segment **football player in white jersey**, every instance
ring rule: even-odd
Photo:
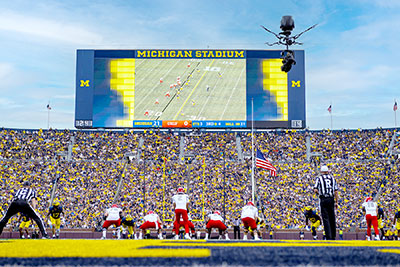
[[[243,240],[247,240],[247,235],[250,227],[252,230],[252,235],[254,235],[254,239],[256,240],[260,240],[257,233],[257,222],[256,224],[258,214],[258,210],[254,205],[252,202],[248,202],[247,205],[242,208],[241,218],[244,226],[244,233]]]
[[[219,238],[220,240],[224,232],[225,234],[225,238],[226,240],[230,240],[230,239],[227,232],[226,233],[227,228],[225,224],[223,223],[223,219],[221,216],[219,211],[214,211],[214,213],[213,214],[209,214],[207,217],[206,227],[207,231],[205,238],[205,240],[208,240],[208,238],[211,234],[212,227],[213,228],[217,228],[219,231]]]
[[[163,239],[161,232],[162,227],[160,218],[159,217],[155,212],[151,211],[150,210],[144,218],[143,217],[144,222],[140,227],[141,231],[142,230],[139,234],[139,239],[143,239],[143,235],[144,235],[147,229],[154,228],[157,230],[158,236],[159,239]]]
[[[106,236],[107,228],[112,225],[115,225],[117,229],[117,238],[120,239],[120,234],[121,234],[120,230],[122,214],[122,209],[119,208],[117,204],[113,204],[111,208],[107,209],[106,210],[104,216],[105,222],[104,220],[103,227],[103,232],[102,239],[106,239]]]
[[[380,240],[379,234],[378,223],[377,215],[378,213],[378,207],[377,203],[373,201],[372,197],[367,197],[362,205],[362,210],[367,222],[367,240],[371,240],[371,224],[374,228],[375,234],[375,240]]]
[[[179,187],[177,191],[177,194],[172,197],[173,206],[175,211],[175,221],[176,223],[180,223],[181,219],[180,218],[182,217],[185,229],[185,239],[190,239],[189,232],[188,210],[189,204],[189,199],[187,194],[185,194],[183,187]],[[176,233],[175,238],[177,239],[179,236],[179,229],[176,229],[175,232]]]

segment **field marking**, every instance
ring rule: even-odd
[[[143,76],[140,80],[139,82],[139,79],[136,83],[136,75],[137,69],[135,66],[135,86],[140,82],[144,81],[151,73],[151,71],[148,71],[146,75]],[[157,65],[152,68],[151,70],[155,69],[158,65],[160,65],[162,61],[159,61]],[[138,70],[145,69],[144,67]],[[144,60],[141,62],[145,62],[145,60]],[[137,58],[135,61],[136,63]]]
[[[199,118],[204,109],[204,107],[206,107],[211,95],[215,93],[215,89],[218,83],[221,79],[222,78],[218,78],[213,87],[208,93],[209,93],[204,104],[203,105],[201,109],[198,113],[196,117]],[[205,115],[204,117],[206,117]]]
[[[197,65],[193,68],[192,72],[191,70],[187,76],[186,80],[184,80],[182,84],[178,90],[183,90],[185,85],[199,65],[201,64],[202,60],[201,60],[197,62],[196,61]],[[160,120],[158,119],[163,115],[165,111],[168,107],[173,101],[178,94],[178,91],[175,90],[175,92],[171,99],[168,102],[162,110],[160,116],[157,116],[156,120]],[[187,70],[186,68],[184,72],[181,76],[184,77],[186,74]]]
[[[155,239],[133,240],[115,240],[109,239],[105,240],[93,239],[50,239],[45,240],[25,239],[2,239],[0,242],[0,257],[4,258],[57,257],[211,257],[211,248],[218,247],[315,247],[360,247],[379,248],[378,251],[384,253],[399,253],[400,242],[394,241],[336,240],[329,241],[317,240],[262,240],[258,241],[250,240],[246,241],[238,240],[232,240],[228,241],[222,240],[159,240]]]
[[[144,64],[142,63],[146,60],[141,60],[139,64],[136,65],[135,63],[135,71],[137,66],[138,67],[142,64]],[[136,57],[135,62],[138,60]]]
[[[400,242],[396,241],[391,241],[385,240],[377,241],[355,240],[270,240],[262,240],[258,241],[250,240],[245,241],[239,240],[232,240],[228,241],[224,240],[188,240],[190,241],[182,240],[162,240],[163,245],[169,244],[171,246],[190,247],[194,247],[198,246],[203,247],[366,247],[389,248],[393,249],[396,248],[400,248]]]
[[[4,242],[0,242],[0,257],[5,258],[29,258],[52,257],[56,258],[65,257],[138,257],[142,258],[147,257],[151,258],[158,257],[172,257],[176,258],[187,257],[210,257],[211,253],[210,249],[204,248],[181,248],[183,244],[177,244],[180,248],[170,249],[172,244],[164,244],[159,240],[94,240],[72,239],[44,240],[8,240]],[[158,248],[147,248],[151,246],[158,246]]]
[[[147,91],[145,97],[142,98],[137,105],[135,103],[135,110],[142,104],[144,100],[148,98],[153,92],[155,88],[157,88],[160,84],[158,81],[157,84],[149,91]],[[180,61],[181,63],[181,59],[178,59],[173,66],[169,69],[167,73],[162,76],[163,77],[167,76],[174,68]],[[147,72],[150,74],[152,71]],[[154,67],[152,70],[155,69]],[[146,108],[143,109],[146,110]],[[161,63],[161,60],[160,61]],[[137,87],[137,84],[136,85]]]
[[[386,253],[391,253],[400,254],[400,249],[378,249],[379,252]]]
[[[194,88],[193,88],[191,92],[184,102],[179,110],[175,116],[173,120],[177,120],[176,119],[181,112],[184,107],[189,99],[192,95],[197,87],[200,83],[203,78],[208,71],[205,71],[199,80],[196,84]],[[215,60],[215,58],[214,58],[208,67],[211,67]]]
[[[246,65],[244,64],[243,68],[237,81],[233,90],[232,91],[228,101],[227,100],[227,104],[226,104],[224,109],[220,117],[220,120],[222,120],[222,116],[223,117],[226,110],[229,105],[229,101],[230,102],[233,95],[233,93],[237,88],[237,86],[243,73],[246,68]]]

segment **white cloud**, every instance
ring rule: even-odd
[[[0,97],[0,110],[3,109],[4,109],[4,111],[0,113],[3,113],[10,109],[17,108],[23,107],[22,106],[22,105],[17,103],[12,100],[8,98],[2,97]]]
[[[19,14],[9,11],[2,11],[0,14],[0,30],[14,32],[33,36],[61,42],[65,42],[73,44],[93,44],[102,41],[102,36],[86,29],[82,25],[53,20],[46,19]]]
[[[371,0],[370,2],[375,5],[379,7],[388,8],[399,8],[400,6],[400,1],[396,0]],[[366,4],[365,1],[362,1],[362,4]]]
[[[58,95],[52,96],[52,98],[59,99],[75,99],[75,95],[73,94],[69,95]]]
[[[360,92],[368,91],[370,94],[371,91],[380,92],[381,88],[386,86],[386,82],[390,80],[399,73],[400,69],[384,65],[366,66],[362,64],[359,65],[346,60],[321,67],[317,69],[313,68],[308,73],[308,78],[307,83],[311,88],[315,88],[316,92],[322,92],[333,95],[353,94]]]
[[[15,88],[16,88],[22,84],[23,84],[28,80],[30,80],[31,76],[26,74],[24,76],[21,71],[17,69],[13,63],[1,62],[0,63],[0,93],[1,91],[3,98],[5,94],[15,94]]]
[[[1,63],[0,61],[0,79],[2,80],[9,76],[13,73],[14,69],[14,68],[11,64],[7,63]]]
[[[377,46],[382,47],[386,47],[395,44],[396,49],[398,47],[397,42],[400,41],[399,32],[400,34],[400,18],[396,16],[379,17],[371,19],[370,17],[361,19],[366,23],[361,26],[355,28],[342,33],[341,38],[342,42],[346,42],[352,48],[356,47],[365,48],[369,47],[370,49]]]

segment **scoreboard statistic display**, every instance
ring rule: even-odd
[[[280,51],[264,50],[77,50],[75,126],[79,128],[252,128],[252,122],[255,128],[306,128],[305,89],[304,50],[294,50],[296,63],[288,74],[281,71],[282,61]]]

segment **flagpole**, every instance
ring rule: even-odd
[[[396,114],[397,116],[397,104],[396,106],[397,102],[396,99],[394,99],[396,107],[396,109],[394,111],[395,125],[395,129],[397,126],[397,119]]]
[[[333,125],[332,112],[330,112],[330,118],[331,126],[331,130],[333,130]],[[332,101],[330,104],[330,105],[332,109]]]
[[[50,110],[51,109],[47,108],[48,112],[48,117],[47,124],[47,128],[49,131],[49,126],[50,114]]]
[[[252,108],[252,120],[251,127],[252,145],[252,168],[251,173],[252,191],[252,202],[255,203],[255,187],[254,170],[254,133],[253,135],[254,129],[254,118],[253,101],[253,97],[252,100],[251,104]]]

